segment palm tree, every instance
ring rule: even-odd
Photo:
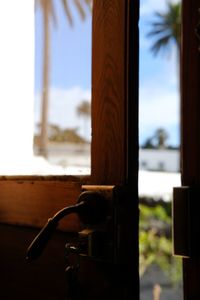
[[[77,112],[78,116],[83,116],[87,118],[91,116],[91,105],[89,101],[85,100],[83,100],[77,108]]]
[[[57,19],[55,10],[54,5],[54,0],[36,0],[36,7],[39,7],[41,9],[43,17],[43,31],[44,36],[43,41],[44,41],[43,48],[43,76],[42,89],[42,93],[41,124],[40,140],[39,149],[39,154],[47,158],[47,152],[48,130],[48,114],[49,92],[50,56],[50,22],[52,19],[55,25],[57,23]],[[92,0],[74,0],[73,2],[77,8],[81,18],[84,20],[86,16],[83,4],[83,2],[89,7],[91,8]],[[73,20],[70,9],[69,10],[68,0],[60,0],[61,5],[62,5],[69,23],[72,27],[73,24]]]
[[[167,7],[165,12],[155,12],[155,21],[153,21],[151,25],[152,27],[147,36],[153,38],[153,43],[151,47],[151,50],[155,56],[162,51],[169,52],[174,44],[177,52],[177,63],[178,79],[180,76],[180,66],[179,62],[180,56],[181,32],[181,2],[173,3],[167,0]],[[178,88],[180,91],[180,80]]]
[[[156,146],[158,149],[162,149],[167,148],[166,142],[168,138],[169,137],[167,132],[166,130],[162,128],[158,128],[155,132],[154,134],[154,138],[156,142]]]
[[[167,7],[166,12],[155,12],[155,16],[156,20],[151,24],[152,28],[148,34],[149,38],[150,37],[156,38],[155,39],[151,48],[152,51],[154,55],[157,55],[161,50],[165,51],[170,50],[170,48],[174,43],[178,51],[178,55],[179,55],[180,47],[180,39],[181,17],[181,4],[180,2],[176,3],[173,3],[168,1],[167,3]]]
[[[162,149],[167,148],[167,143],[166,143],[169,137],[168,133],[167,132],[164,128],[158,128],[151,137],[147,138],[143,146],[143,148],[150,149]]]

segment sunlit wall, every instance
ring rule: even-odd
[[[8,170],[11,166],[14,167],[20,164],[25,160],[32,156],[33,132],[33,115],[34,93],[34,0],[8,0],[0,2],[0,88],[0,173],[5,164]]]

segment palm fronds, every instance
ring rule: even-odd
[[[151,48],[152,51],[155,55],[162,50],[165,51],[169,51],[172,43],[175,43],[178,49],[179,49],[180,45],[180,39],[181,17],[181,5],[182,4],[178,3],[167,2],[167,9],[165,13],[157,12],[154,15],[156,20],[151,24],[152,29],[151,29],[147,35],[149,37],[155,38],[153,44]]]

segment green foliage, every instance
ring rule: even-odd
[[[139,236],[140,258],[140,276],[143,276],[145,272],[151,264],[157,264],[162,270],[169,278],[173,284],[178,283],[181,279],[181,260],[173,257],[172,254],[172,243],[171,234],[168,233],[171,231],[171,218],[168,209],[160,205],[153,207],[148,207],[147,205],[141,204],[140,207],[140,232]]]
[[[86,143],[85,139],[80,136],[77,131],[78,131],[78,128],[61,128],[57,125],[53,124],[49,124],[48,127],[48,140],[49,142],[60,143],[67,143],[82,144]],[[39,144],[39,140],[40,136],[36,135],[34,137],[34,144],[37,146]],[[37,126],[40,127],[40,125]]]
[[[69,128],[63,129],[58,126],[54,125],[49,125],[49,132],[48,137],[50,142],[65,143],[63,142],[74,143],[84,143],[85,141],[82,137],[81,138],[77,132],[78,129],[76,128]]]

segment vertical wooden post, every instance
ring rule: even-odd
[[[93,32],[92,41],[93,45],[92,54],[92,163],[92,180],[98,184],[120,184],[125,182],[126,175],[127,143],[127,134],[126,130],[127,114],[127,66],[126,62],[127,56],[127,7],[128,1],[108,1],[94,0],[93,19]]]
[[[127,192],[124,201],[128,199],[125,216],[126,220],[127,236],[125,241],[126,255],[129,259],[129,265],[126,269],[127,289],[123,299],[139,299],[139,287],[138,264],[139,255],[138,250],[138,138],[138,36],[139,0],[94,0],[93,21],[92,94],[92,174],[91,179],[93,184],[116,185],[122,185]]]
[[[200,53],[199,48],[200,44],[198,39],[195,34],[195,29],[200,19],[199,9],[200,5],[200,0],[182,0],[182,45],[181,68],[181,89],[182,93],[181,98],[182,136],[182,162],[181,166],[182,172],[182,184],[196,187],[198,191],[200,185],[200,81]],[[199,284],[200,272],[200,253],[197,253],[190,258],[183,260],[184,290],[184,300],[195,299],[200,299],[200,288]],[[190,205],[192,210],[192,239],[194,242],[192,246],[194,251],[197,245],[199,237],[197,233],[199,233],[200,223],[199,213],[200,205],[199,200],[195,195],[191,199]]]

